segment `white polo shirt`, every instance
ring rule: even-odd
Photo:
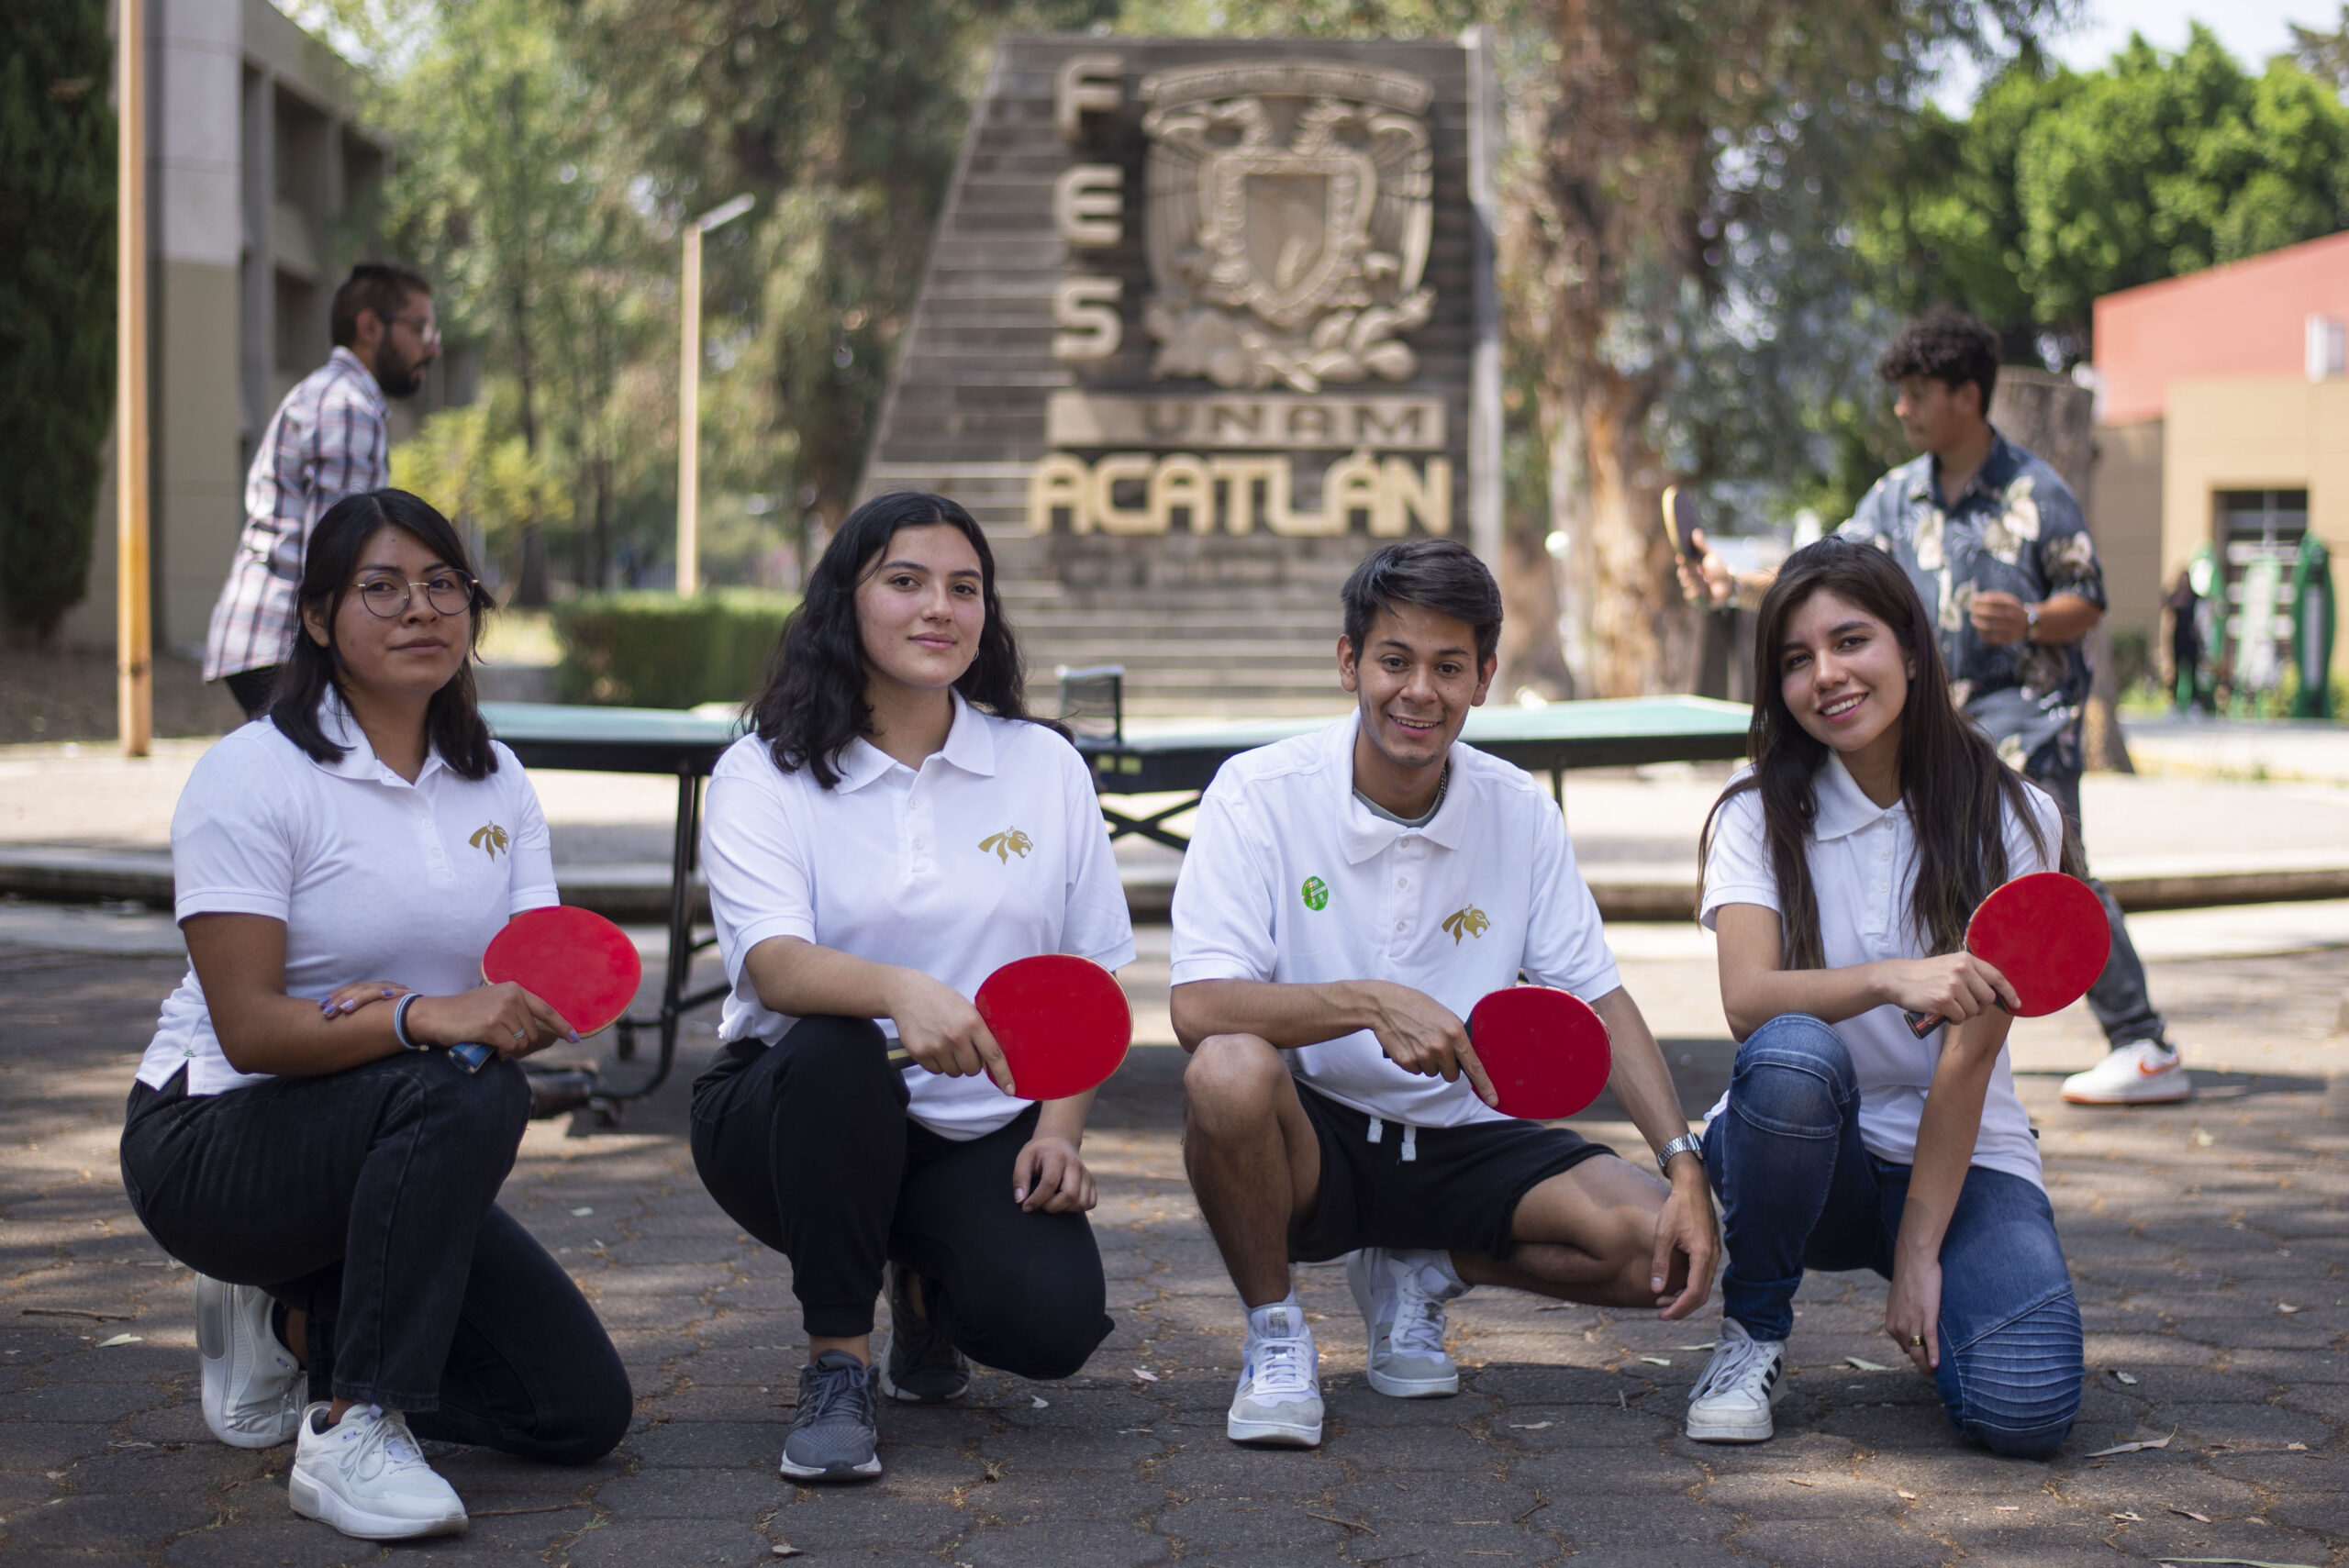
[[[318,716],[326,737],[350,748],[339,762],[317,763],[265,719],[248,724],[217,742],[196,763],[175,806],[172,834],[176,919],[206,914],[260,915],[285,923],[285,995],[316,1000],[343,984],[384,979],[428,995],[452,995],[480,986],[482,954],[513,914],[558,903],[547,824],[525,772],[507,747],[493,742],[497,769],[478,782],[462,778],[432,751],[412,785],[380,762],[337,697],[328,694]],[[189,1095],[210,1095],[264,1081],[268,1075],[239,1073],[223,1055],[194,968],[166,1001],[137,1078],[158,1088],[184,1065]]]
[[[1482,995],[1526,978],[1594,1001],[1619,987],[1618,971],[1555,804],[1520,768],[1461,743],[1450,748],[1451,781],[1439,811],[1424,827],[1411,828],[1372,813],[1353,794],[1356,714],[1327,728],[1248,752],[1224,763],[1204,797],[1173,901],[1172,984],[1238,979],[1310,984],[1376,978],[1413,986],[1464,1019]],[[1324,1095],[1367,1114],[1413,1126],[1442,1127],[1508,1118],[1480,1102],[1467,1083],[1410,1074],[1388,1060],[1371,1031],[1284,1052],[1295,1075]]]
[[[765,1008],[745,968],[748,952],[771,937],[794,937],[871,961],[918,969],[970,997],[1001,964],[1041,953],[1073,953],[1114,970],[1134,960],[1127,906],[1088,768],[1071,744],[1041,725],[995,717],[974,709],[957,694],[946,745],[912,770],[859,737],[839,754],[837,787],[824,791],[807,769],[784,773],[759,735],[745,735],[722,755],[709,784],[701,851],[721,956],[733,988],[724,1003],[720,1039],[777,1041],[798,1019]],[[977,1138],[1008,1124],[1028,1103],[1005,1096],[985,1075],[953,1079],[910,1068],[911,1114],[923,1127],[955,1141]]]
[[[1906,801],[1880,808],[1863,793],[1838,756],[1831,755],[1813,782],[1818,810],[1808,857],[1826,968],[1842,968],[1887,960],[1929,956],[1906,913],[1916,871],[1916,842]],[[1886,1004],[1832,1026],[1851,1054],[1861,1095],[1859,1126],[1863,1145],[1878,1159],[1913,1164],[1921,1111],[1946,1035],[1945,1027],[1920,1040],[1912,1034],[1899,1006]],[[1745,792],[1720,809],[1708,859],[1699,920],[1712,929],[1721,906],[1740,903],[1782,912],[1757,792]],[[1992,1072],[1971,1163],[2042,1183],[2038,1145],[2013,1086],[2009,1053],[2003,1046]],[[2047,846],[2043,855],[2017,813],[2004,813],[2003,831],[2009,877],[2055,868],[2064,830],[2056,806],[2043,792],[2024,784]],[[1726,1093],[1707,1114],[1709,1123],[1729,1106]]]

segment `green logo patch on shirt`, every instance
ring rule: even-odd
[[[1301,897],[1306,906],[1310,910],[1318,912],[1325,908],[1329,901],[1330,888],[1319,876],[1311,876],[1305,881],[1301,888]]]

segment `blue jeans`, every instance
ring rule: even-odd
[[[1785,1340],[1792,1327],[1792,1301],[1805,1269],[1869,1269],[1889,1279],[1911,1167],[1875,1158],[1863,1148],[1858,1127],[1860,1095],[1847,1049],[1831,1027],[1811,1016],[1786,1015],[1768,1021],[1743,1043],[1735,1058],[1727,1108],[1705,1129],[1703,1156],[1721,1201],[1728,1266],[1721,1279],[1725,1311],[1758,1340]],[[2077,1416],[2084,1375],[2082,1323],[2046,1196],[2035,1184],[2006,1172],[1970,1168],[1943,1242],[1937,1387],[1954,1428],[2000,1454],[2040,1458],[2058,1449]]]
[[[2112,938],[2108,963],[2086,996],[2088,1006],[2114,1048],[2144,1039],[2165,1043],[2165,1018],[2151,1003],[2144,970],[2129,934],[2121,910],[2105,885],[2091,875],[2085,879],[2104,906]],[[2080,774],[2025,774],[2029,781],[2048,793],[2058,806],[2076,840],[2081,834]]]

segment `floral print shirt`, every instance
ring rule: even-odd
[[[2077,501],[2052,466],[1994,431],[1992,452],[1952,506],[1942,505],[1929,453],[1889,472],[1870,489],[1841,532],[1846,537],[1871,540],[1898,560],[1939,628],[1941,645],[1959,704],[1987,728],[2008,760],[2033,776],[2076,776],[2082,770],[2081,717],[2092,682],[2083,640],[2057,647],[2031,641],[1996,648],[1983,641],[1970,619],[1970,602],[1978,592],[2004,592],[2030,605],[2065,593],[2105,606],[2101,568]]]

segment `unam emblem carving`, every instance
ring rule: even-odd
[[[1423,115],[1432,90],[1421,77],[1335,62],[1267,61],[1204,66],[1154,75],[1143,83],[1148,136],[1146,240],[1156,292],[1143,322],[1159,347],[1151,373],[1159,378],[1202,376],[1225,388],[1282,385],[1310,394],[1330,383],[1408,380],[1417,371],[1416,354],[1396,336],[1427,323],[1434,293],[1421,284],[1431,237],[1431,150]]]

